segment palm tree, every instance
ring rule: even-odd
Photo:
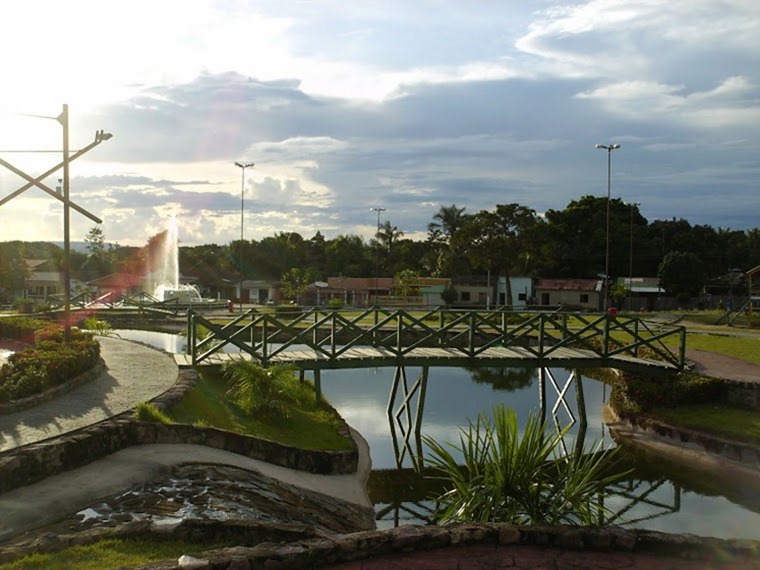
[[[379,243],[384,247],[387,252],[391,251],[394,242],[404,235],[404,232],[400,230],[397,226],[393,226],[390,221],[386,221],[383,225],[380,226],[377,232],[376,237]]]
[[[530,416],[521,439],[515,411],[502,405],[494,407],[491,420],[484,412],[465,429],[460,430],[460,446],[452,444],[441,445],[426,435],[424,439],[431,452],[424,461],[446,480],[448,490],[437,498],[439,522],[503,522],[515,524],[599,524],[607,511],[604,506],[601,489],[628,474],[614,470],[618,449],[601,451],[597,448],[590,454],[581,449],[563,458],[558,454],[566,431],[552,431],[536,413]],[[463,465],[459,465],[450,449],[463,457]]]
[[[466,217],[464,214],[466,207],[459,208],[454,204],[448,207],[442,206],[437,213],[433,215],[433,222],[428,224],[428,236],[432,241],[441,242],[448,244],[452,235],[464,224]]]
[[[223,367],[223,374],[232,384],[229,393],[244,412],[272,417],[277,415],[287,417],[289,408],[298,398],[297,381],[294,374],[294,367],[286,365],[273,365],[266,368],[253,361],[240,358],[227,362]]]

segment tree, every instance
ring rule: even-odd
[[[88,254],[81,266],[81,270],[85,272],[86,276],[89,280],[107,275],[113,273],[115,260],[111,245],[106,249],[105,240],[105,235],[102,229],[98,226],[93,226],[89,231],[85,237],[86,247]]]
[[[467,273],[466,257],[458,250],[457,245],[453,243],[452,238],[468,220],[469,216],[465,215],[465,207],[460,208],[453,204],[448,207],[441,207],[437,213],[433,215],[433,222],[428,224],[428,234],[427,241],[431,247],[431,251],[425,261],[429,267],[431,276],[448,276]]]
[[[395,295],[407,297],[419,294],[419,287],[420,277],[419,273],[410,269],[406,269],[394,275],[393,291]]]
[[[668,295],[684,298],[695,296],[701,292],[705,283],[705,274],[702,262],[694,253],[674,251],[667,254],[663,259],[658,268],[658,277],[660,281],[660,285]]]
[[[285,299],[298,302],[300,298],[305,292],[310,281],[310,276],[308,271],[302,273],[299,268],[293,267],[281,276],[280,281],[282,295]]]
[[[29,277],[29,271],[22,254],[21,242],[8,242],[4,243],[0,243],[0,302],[7,303],[11,302],[15,296],[19,295],[23,291],[25,283],[25,279]]]
[[[325,247],[326,259],[326,273],[331,276],[361,277],[372,274],[373,258],[360,237],[356,235],[340,235],[326,243]]]
[[[509,278],[513,269],[519,266],[520,255],[523,251],[527,242],[523,239],[525,234],[538,223],[535,210],[513,203],[505,205],[497,205],[494,212],[482,210],[469,219],[452,237],[452,243],[466,252],[474,267],[504,275],[506,283],[506,303],[510,305],[513,303]]]

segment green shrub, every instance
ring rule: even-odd
[[[330,309],[334,310],[338,310],[342,309],[344,305],[342,300],[338,298],[333,298],[328,301],[327,306]]]
[[[275,306],[275,314],[278,316],[287,316],[303,312],[302,306],[295,304],[279,304]]]
[[[162,411],[160,410],[152,403],[141,402],[135,408],[134,417],[139,421],[161,423],[167,424],[168,423],[172,423],[171,419]]]
[[[9,356],[6,363],[0,369],[0,403],[30,396],[66,382],[93,368],[99,362],[100,346],[91,334],[75,328],[71,328],[71,343],[65,343],[63,327],[43,321],[27,320],[10,325],[6,322],[3,330],[19,336],[9,338],[29,338],[30,333],[35,340],[34,346],[15,352]]]
[[[624,372],[615,391],[615,403],[635,412],[644,412],[659,408],[672,408],[684,405],[723,401],[726,384],[720,379],[698,375],[694,373],[656,372],[645,373],[639,372]]]

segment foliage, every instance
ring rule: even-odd
[[[135,409],[134,416],[138,421],[164,423],[172,423],[172,422],[168,415],[159,409],[152,403],[140,402]]]
[[[456,302],[458,298],[458,294],[456,289],[452,286],[446,286],[441,293],[441,299],[448,305],[452,305]]]
[[[35,345],[13,353],[8,358],[6,363],[0,369],[0,402],[10,401],[40,393],[49,388],[66,382],[93,368],[98,362],[100,355],[100,346],[91,334],[75,328],[71,328],[71,341],[65,344],[63,327],[42,321],[42,327],[34,331]],[[5,330],[13,331],[13,327],[6,327]],[[27,321],[21,325],[30,325]]]
[[[341,299],[337,298],[333,298],[329,300],[327,304],[328,308],[335,310],[338,310],[343,308],[343,302]]]
[[[467,368],[467,370],[475,383],[484,383],[491,384],[494,390],[515,391],[530,386],[533,382],[535,371],[530,368],[487,367],[486,367]]]
[[[670,251],[663,259],[658,268],[657,274],[661,286],[668,295],[688,298],[698,294],[702,289],[706,280],[706,276],[702,262],[695,253],[690,252]]]
[[[438,515],[440,522],[504,522],[514,524],[599,524],[606,512],[602,490],[626,474],[614,471],[618,448],[602,451],[597,447],[590,453],[583,451],[560,457],[561,439],[567,432],[555,432],[535,414],[530,415],[521,438],[515,411],[502,406],[493,407],[492,420],[482,412],[475,422],[469,421],[466,429],[460,429],[460,443],[442,445],[425,435],[425,441],[431,451],[424,461],[446,480],[447,490],[437,498],[439,506]],[[461,466],[450,450],[464,458]]]
[[[82,323],[83,327],[97,335],[107,337],[116,336],[109,322],[97,319],[97,317],[87,317]]]
[[[298,388],[298,382],[294,375],[295,367],[284,365],[272,365],[268,367],[264,367],[252,361],[241,358],[227,362],[223,368],[224,375],[232,384],[229,393],[234,399],[237,404],[245,413],[273,417],[287,417],[290,411],[290,406],[299,400],[301,394]]]
[[[671,408],[686,405],[720,401],[725,390],[725,383],[720,379],[703,376],[693,373],[659,372],[623,372],[620,382],[616,388],[614,396],[616,404],[635,412],[648,412],[654,409]]]
[[[299,301],[301,296],[306,292],[307,287],[313,276],[308,272],[303,272],[297,267],[293,267],[280,277],[281,293],[284,299],[297,302]]]
[[[407,269],[397,273],[394,277],[393,289],[393,293],[399,296],[406,297],[419,294],[419,289],[418,285],[420,281],[420,275],[418,272]]]

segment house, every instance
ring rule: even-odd
[[[496,305],[503,306],[519,307],[523,308],[530,304],[533,304],[533,278],[524,276],[510,276],[509,280],[511,292],[511,299],[507,299],[506,279],[503,275],[498,278],[496,301]]]
[[[494,304],[493,292],[497,279],[495,276],[491,277],[487,275],[471,275],[457,277],[452,279],[452,285],[457,293],[457,299],[454,304],[458,307],[474,307],[479,306],[484,307]]]
[[[236,293],[238,299],[242,299],[242,303],[264,304],[269,301],[274,302],[280,300],[280,285],[279,281],[274,280],[254,279],[252,280],[244,280],[242,283],[242,297],[238,294],[240,290],[240,283],[236,288]]]
[[[43,300],[47,300],[49,296],[64,293],[65,285],[64,275],[62,271],[58,269],[53,261],[48,259],[27,259],[25,260],[29,276],[25,281],[23,298]]]
[[[648,311],[658,309],[659,305],[658,301],[665,295],[665,291],[660,287],[659,278],[655,277],[626,277],[622,278],[618,278],[617,283],[622,285],[631,292],[628,297],[620,305],[630,311]]]
[[[534,286],[534,293],[539,305],[556,307],[561,306],[573,309],[596,311],[600,310],[602,297],[601,298],[602,280],[596,279],[538,279]]]
[[[140,293],[143,289],[143,276],[126,273],[113,273],[86,283],[90,289],[94,289],[96,297],[105,301],[116,301],[122,296],[131,296]]]

